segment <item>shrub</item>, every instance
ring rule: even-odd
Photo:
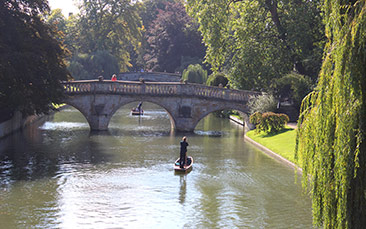
[[[250,116],[250,122],[256,125],[257,132],[261,132],[262,131],[266,133],[276,133],[283,129],[289,120],[288,116],[285,114],[277,114],[272,112],[268,112],[264,113],[256,112]]]
[[[221,83],[224,88],[228,83],[228,80],[224,73],[219,73],[221,72],[217,73],[211,74],[207,80],[206,84],[209,86],[219,86]]]
[[[184,80],[186,80],[191,83],[195,83],[202,84],[206,82],[207,80],[207,71],[204,70],[201,65],[197,64],[195,65],[189,65],[188,68],[183,71],[182,78]]]
[[[262,118],[262,114],[260,112],[256,112],[250,116],[250,120],[249,121],[253,124],[255,125],[260,124]]]
[[[284,123],[285,126],[289,121],[289,117],[285,114],[281,114],[283,113],[279,114],[279,118],[281,119],[281,123]]]

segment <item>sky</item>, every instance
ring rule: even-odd
[[[78,8],[75,5],[76,1],[74,0],[47,0],[49,1],[49,5],[53,11],[53,9],[61,8],[59,9],[61,9],[64,16],[68,17],[70,11],[71,12],[76,13],[78,12]]]

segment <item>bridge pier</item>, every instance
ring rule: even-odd
[[[180,132],[193,132],[195,128],[196,124],[196,121],[191,118],[177,118],[176,117],[175,122],[174,130]]]
[[[87,120],[89,124],[91,131],[103,131],[108,130],[108,127],[110,119],[111,118],[106,115],[94,115],[87,117]]]

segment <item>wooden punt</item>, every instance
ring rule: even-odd
[[[141,108],[140,112],[137,108],[135,108],[131,110],[131,114],[134,115],[143,115],[144,113],[144,112]]]
[[[180,164],[179,162],[180,158],[177,159],[174,164],[174,168],[175,172],[185,172],[183,173],[190,172],[192,169],[193,161],[193,157],[189,156],[187,158],[187,164],[182,168],[181,169]]]

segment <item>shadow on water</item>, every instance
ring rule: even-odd
[[[95,165],[109,161],[111,156],[105,153],[102,149],[104,145],[97,139],[102,136],[111,134],[107,132],[99,132],[97,133],[82,129],[72,130],[44,130],[37,126],[29,126],[23,130],[4,138],[0,139],[0,184],[6,181],[36,180],[56,176],[59,172],[61,166],[67,164],[81,165],[90,164]],[[8,179],[1,179],[6,177]]]

